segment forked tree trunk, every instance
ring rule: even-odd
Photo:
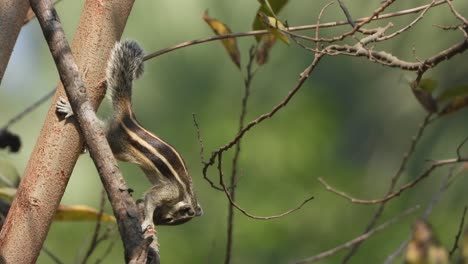
[[[59,87],[53,100],[39,137],[29,161],[15,199],[0,234],[0,263],[34,263],[37,259],[50,226],[57,207],[62,197],[71,174],[83,145],[83,140],[80,136],[76,124],[60,122],[55,113],[55,102],[59,96],[65,96],[63,86],[59,83]],[[116,41],[120,39],[133,4],[134,0],[86,0],[77,32],[72,43],[72,50],[85,84],[88,89],[88,95],[93,107],[97,108],[105,93],[104,87],[97,84],[104,79],[106,62],[110,51]]]

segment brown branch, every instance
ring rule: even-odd
[[[401,214],[393,218],[373,229],[339,246],[329,250],[323,252],[314,256],[310,257],[300,260],[292,262],[290,263],[297,264],[313,263],[324,258],[334,255],[343,250],[351,247],[356,244],[366,240],[375,234],[381,231],[400,220],[402,218],[410,214],[419,209],[419,206],[416,206],[405,211]]]
[[[363,20],[359,21],[359,23],[354,26],[353,29],[338,36],[330,38],[321,38],[320,41],[323,42],[333,42],[340,41],[346,38],[347,37],[352,35],[357,32],[365,25],[371,22],[374,18],[379,16],[384,10],[396,1],[397,0],[387,0],[381,4],[378,8],[373,11],[372,15]]]
[[[105,258],[109,255],[117,240],[112,240],[108,246],[105,251],[102,255],[102,256],[98,258],[95,262],[95,264],[97,264],[102,263]]]
[[[300,75],[300,77],[294,88],[290,90],[287,96],[269,112],[262,115],[247,124],[230,142],[225,145],[221,147],[216,151],[212,153],[209,159],[205,164],[202,171],[204,176],[206,176],[208,168],[213,165],[217,156],[233,147],[244,135],[247,132],[252,128],[267,119],[272,117],[280,110],[287,105],[292,98],[300,89],[304,83],[308,78],[319,62],[323,56],[322,54],[316,54],[313,61],[310,66],[305,69]]]
[[[414,180],[402,186],[396,191],[389,194],[382,198],[376,199],[359,199],[355,198],[348,194],[344,192],[337,190],[328,184],[321,178],[318,179],[321,184],[329,191],[349,200],[350,202],[360,204],[374,204],[386,202],[400,195],[405,191],[412,188],[420,182],[431,174],[433,170],[437,168],[445,165],[468,161],[468,159],[461,159],[455,158],[457,159],[440,160],[436,161],[425,171]]]
[[[438,189],[434,194],[430,201],[427,205],[425,210],[421,217],[422,220],[427,220],[431,213],[432,213],[433,209],[436,204],[440,199],[441,195],[445,192],[453,181],[455,176],[459,175],[459,170],[454,174],[455,170],[455,166],[452,166],[449,170],[449,172],[445,178],[442,181]],[[407,239],[402,242],[395,252],[391,254],[385,259],[384,264],[394,263],[394,261],[403,251],[407,246],[412,237],[411,233]]]
[[[466,143],[467,141],[468,143],[468,137],[466,137],[459,145],[456,150],[457,156],[459,158],[461,158],[462,154],[461,156],[461,150]]]
[[[104,212],[104,210],[106,199],[106,193],[104,189],[101,192],[101,197],[100,204],[95,227],[91,241],[89,246],[82,261],[82,263],[86,263],[89,258],[94,251],[96,249],[99,242],[98,239],[101,227],[101,219]]]
[[[379,38],[375,41],[384,41],[392,38],[400,34],[414,26],[415,24],[421,20],[428,10],[435,6],[436,1],[434,0],[419,14],[419,16],[406,26],[395,32],[391,34]]]
[[[397,171],[391,179],[389,188],[386,193],[386,196],[392,193],[396,185],[402,174],[405,170],[408,163],[409,159],[414,152],[416,147],[429,124],[431,119],[432,114],[427,114],[422,123],[420,124],[416,134],[412,139],[409,148],[405,154],[404,152],[403,158]],[[363,232],[365,233],[372,229],[376,225],[377,221],[382,214],[385,208],[386,202],[382,202],[379,206],[373,216]],[[349,252],[342,261],[346,263],[357,251],[362,243],[357,243]]]
[[[314,198],[313,196],[308,198],[305,200],[298,206],[283,213],[277,215],[265,216],[257,216],[250,213],[246,210],[239,206],[232,198],[229,191],[226,186],[224,182],[224,178],[222,168],[222,151],[217,154],[218,165],[217,165],[219,177],[220,184],[222,187],[229,201],[232,205],[246,216],[253,219],[260,220],[270,220],[283,217],[300,209],[308,202]]]
[[[166,48],[149,54],[145,56],[144,61],[148,60],[173,51],[183,48],[195,45],[218,40],[230,38],[237,38],[251,36],[269,34],[268,30],[257,30],[253,31],[249,31],[245,32],[222,35],[211,36],[198,39],[177,44],[171,47]],[[376,18],[374,13],[372,16],[357,19],[355,22],[359,23],[363,23],[361,26],[357,27],[358,31],[362,25],[367,24],[370,20],[374,21],[384,19],[420,12],[427,8],[432,4],[428,4],[417,7],[405,10],[384,14],[379,14]],[[288,27],[287,32],[291,32],[307,30],[319,28],[324,28],[348,25],[350,23],[347,21],[338,21],[332,22],[318,24]],[[431,5],[434,7],[444,4],[446,0],[440,0]],[[326,41],[331,42],[339,40],[329,39],[311,39],[314,41]]]
[[[244,80],[244,95],[241,102],[241,111],[239,117],[239,126],[238,131],[241,131],[244,126],[246,116],[247,112],[247,104],[250,94],[251,84],[256,72],[253,68],[253,66],[256,54],[256,47],[252,46],[249,51],[249,59],[248,63],[246,67],[246,76]],[[226,245],[225,264],[231,263],[231,259],[233,243],[234,215],[234,206],[229,202],[228,209],[227,232]],[[230,180],[230,195],[233,201],[235,201],[236,190],[236,186],[238,178],[238,172],[237,174],[238,164],[238,159],[240,155],[241,147],[241,140],[236,145],[234,155],[232,162],[232,168]]]
[[[55,94],[56,90],[56,88],[55,88],[37,100],[27,107],[22,111],[15,116],[10,119],[0,130],[5,130],[9,128],[12,125],[20,120],[25,116],[30,113],[34,110],[39,106],[45,102],[52,96]]]
[[[0,41],[1,45],[0,52],[0,85],[2,80],[12,52],[18,36],[23,24],[23,20],[28,10],[29,6],[29,0],[3,0],[0,5]]]
[[[455,237],[455,240],[451,250],[450,249],[449,255],[451,259],[452,257],[455,252],[458,247],[459,249],[459,247],[458,243],[462,232],[463,232],[464,223],[466,214],[468,207],[466,206],[465,205],[463,212],[460,223],[457,233]]]
[[[209,163],[205,161],[204,156],[204,145],[203,140],[201,135],[201,131],[198,123],[196,118],[196,114],[193,113],[192,116],[193,116],[193,120],[196,131],[196,132],[200,147],[200,155],[201,163],[205,166]],[[215,184],[208,176],[208,174],[204,172],[203,174],[203,178],[209,183],[212,188],[221,191],[223,191],[223,189]],[[208,165],[209,166],[213,164]]]
[[[385,66],[398,68],[409,71],[416,71],[420,75],[429,69],[434,67],[440,63],[449,59],[458,54],[463,52],[468,49],[468,38],[465,38],[464,40],[438,53],[422,62],[412,62],[404,61],[389,53],[384,51],[376,51],[362,48],[358,46],[340,45],[330,45],[323,51],[329,55],[344,55],[360,57],[366,57],[371,61]]]
[[[54,261],[54,263],[58,264],[62,264],[65,262],[63,262],[51,251],[46,247],[44,245],[42,248],[42,251]]]
[[[36,18],[35,14],[31,8],[29,8],[27,12],[26,16],[23,22],[23,26],[27,24],[31,21]],[[53,3],[54,6],[63,0],[55,0]]]
[[[457,19],[458,19],[466,26],[468,26],[468,20],[459,13],[454,6],[452,2],[452,0],[446,0],[446,2],[449,6],[451,11]]]
[[[128,189],[120,172],[117,168],[117,163],[113,155],[102,128],[93,108],[88,100],[87,92],[79,71],[78,67],[75,62],[57,14],[50,0],[31,0],[30,4],[36,15],[39,22],[59,72],[61,81],[64,85],[70,103],[78,121],[80,129],[86,140],[87,147],[96,166],[113,208],[126,251],[125,255],[127,262],[136,261],[131,257],[137,252],[139,258],[144,255],[148,254],[148,247],[141,247],[143,241],[137,206],[127,191]]]

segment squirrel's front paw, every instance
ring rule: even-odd
[[[155,233],[155,231],[154,224],[150,221],[145,220],[145,222],[144,220],[141,226],[142,232],[143,233]]]
[[[56,104],[56,110],[57,112],[65,115],[65,119],[67,119],[69,117],[74,115],[73,111],[68,101],[63,97],[59,97],[59,99]]]

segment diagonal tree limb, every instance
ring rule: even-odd
[[[97,168],[103,184],[105,188],[114,211],[125,248],[127,262],[146,260],[148,240],[144,241],[140,227],[140,222],[138,209],[130,194],[116,162],[99,121],[92,106],[88,100],[86,89],[66,38],[58,16],[50,0],[31,0],[30,4],[40,24],[59,72],[61,80],[63,84],[73,110],[76,114],[80,129],[86,140],[89,151]],[[137,255],[137,260],[132,257]],[[144,243],[146,247],[139,245]]]

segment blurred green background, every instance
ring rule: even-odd
[[[281,219],[264,221],[250,219],[236,211],[234,231],[233,263],[284,263],[316,254],[352,239],[362,232],[377,206],[353,204],[324,190],[316,178],[322,177],[334,186],[360,198],[382,197],[425,113],[412,94],[407,81],[414,79],[415,74],[375,65],[364,58],[326,57],[287,107],[274,117],[251,130],[244,138],[239,165],[241,174],[237,190],[238,204],[257,215],[277,214],[295,206],[312,194],[316,197],[301,210]],[[212,42],[179,50],[146,62],[146,73],[135,83],[134,100],[135,113],[142,124],[175,146],[184,157],[189,167],[205,215],[184,225],[158,228],[162,263],[223,263],[226,238],[227,200],[223,193],[212,189],[202,177],[198,143],[191,113],[197,114],[205,146],[205,153],[209,153],[231,140],[236,133],[249,47],[255,43],[254,37],[237,39],[242,55],[243,72],[238,71],[219,42]],[[212,35],[211,30],[202,19],[203,10],[209,9],[210,15],[228,24],[234,32],[249,31],[259,5],[257,1],[136,1],[122,38],[138,40],[148,53],[185,41]],[[33,21],[23,28],[0,89],[0,125],[53,88],[57,83],[58,75],[37,22]],[[247,117],[251,120],[268,111],[282,99],[295,84],[299,74],[310,64],[313,55],[299,46],[277,43],[267,64],[260,68],[253,82]],[[414,61],[412,47],[419,58],[426,58],[460,40],[463,36],[457,31],[442,31],[431,24],[449,25],[456,24],[447,6],[433,8],[411,31],[376,47],[388,50],[406,60]],[[431,124],[410,162],[401,182],[412,180],[427,167],[426,159],[442,159],[455,157],[456,146],[467,136],[466,109]],[[461,177],[441,197],[429,219],[444,245],[451,247],[467,199],[465,189],[468,179]],[[65,263],[74,263],[87,247],[94,228],[94,223],[56,223],[52,225],[45,245]],[[98,207],[101,185],[92,161],[87,154],[81,155],[62,201],[66,205],[81,204]],[[423,209],[367,241],[350,263],[380,263],[408,237],[411,224]],[[0,158],[12,163],[22,175],[46,115],[50,101],[9,128],[21,136],[23,147],[16,155],[1,150]],[[417,204],[426,205],[437,191],[448,170],[443,167],[414,188],[388,203],[381,222]],[[467,54],[462,54],[430,71],[426,75],[438,80],[442,88],[468,83]],[[280,14],[291,26],[315,23],[319,11],[328,1],[291,0]],[[84,1],[64,1],[56,6],[70,42],[76,29]],[[138,198],[150,186],[137,166],[119,163],[123,173]],[[351,13],[356,18],[369,15],[381,1],[361,1],[348,2]],[[119,240],[103,263],[123,263],[122,247]],[[345,19],[336,3],[322,17],[323,22]],[[388,12],[409,8],[431,1],[398,1]],[[404,18],[392,19],[394,30],[415,18],[412,14]],[[348,28],[321,29],[322,36],[336,34]],[[103,254],[109,242],[100,246],[91,259],[92,263]],[[468,16],[468,3],[456,0],[460,12]],[[344,257],[342,253],[321,262],[337,263]],[[38,263],[53,263],[47,255],[41,254]],[[225,156],[225,171],[229,173],[230,153]],[[104,117],[110,108],[106,101],[100,111]],[[216,170],[209,171],[213,180],[218,181]],[[374,24],[385,26],[389,19]],[[105,211],[112,213],[108,204]],[[110,241],[120,239],[115,235]]]

